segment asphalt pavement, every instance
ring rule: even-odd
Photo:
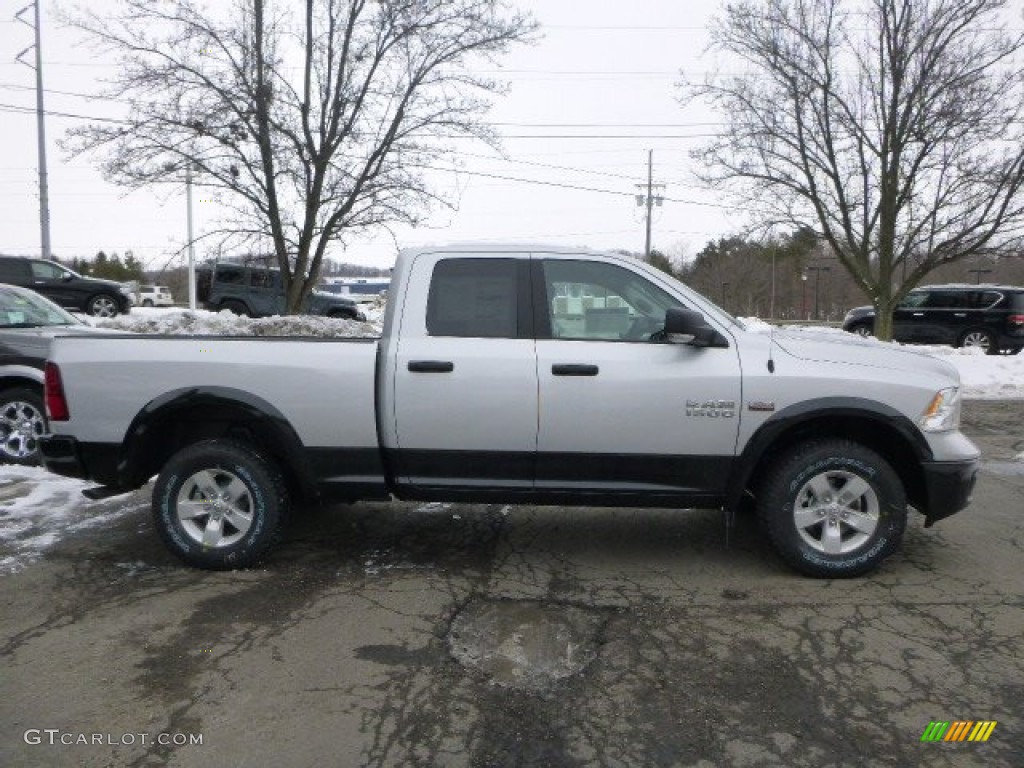
[[[965,406],[965,431],[981,446],[986,462],[970,509],[927,530],[913,514],[901,551],[868,577],[844,581],[813,581],[790,572],[771,551],[752,516],[741,516],[728,537],[721,513],[484,505],[360,504],[303,511],[263,568],[212,574],[182,567],[164,551],[150,525],[145,490],[114,501],[123,513],[104,515],[103,524],[76,527],[22,569],[0,576],[2,671],[0,675],[0,765],[5,766],[754,766],[1019,766],[1024,764],[1024,460],[1024,402],[971,402]],[[921,740],[942,724],[993,724],[986,741]]]

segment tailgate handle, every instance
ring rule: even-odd
[[[596,376],[599,372],[599,368],[597,365],[583,364],[554,364],[552,367],[552,374],[558,376]]]
[[[430,373],[446,373],[454,371],[454,363],[449,361],[424,360],[418,361],[410,361],[407,366],[409,372]]]

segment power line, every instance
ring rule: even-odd
[[[60,117],[100,122],[106,122],[127,125],[132,125],[131,121],[72,113],[50,110],[48,109],[43,111],[46,116]],[[0,112],[5,112],[21,114],[28,113],[34,113],[35,109],[12,104],[0,103]]]

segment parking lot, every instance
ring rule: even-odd
[[[964,429],[983,449],[985,465],[971,509],[928,530],[912,515],[902,550],[869,578],[818,582],[794,575],[778,561],[748,516],[728,536],[720,513],[430,504],[364,504],[303,511],[263,568],[212,574],[183,568],[165,552],[151,529],[146,491],[92,505],[95,521],[68,522],[53,541],[0,577],[4,673],[0,766],[325,766],[1017,766],[1024,741],[1024,609],[1024,509],[1024,402],[967,402]],[[997,721],[987,742],[921,742],[932,721]],[[27,491],[12,487],[0,493],[5,499]]]

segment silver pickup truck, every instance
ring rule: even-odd
[[[52,433],[41,441],[45,463],[52,472],[96,481],[93,498],[134,490],[154,477],[153,508],[157,531],[170,549],[190,565],[218,570],[254,564],[277,539],[292,502],[399,498],[418,500],[725,509],[752,504],[780,557],[800,572],[817,577],[855,576],[873,569],[898,547],[911,506],[931,524],[967,506],[978,469],[979,451],[959,430],[959,376],[943,361],[850,336],[752,329],[662,272],[628,257],[549,247],[475,245],[416,249],[399,255],[380,339],[352,339],[98,336],[54,339],[45,373],[45,397]]]

